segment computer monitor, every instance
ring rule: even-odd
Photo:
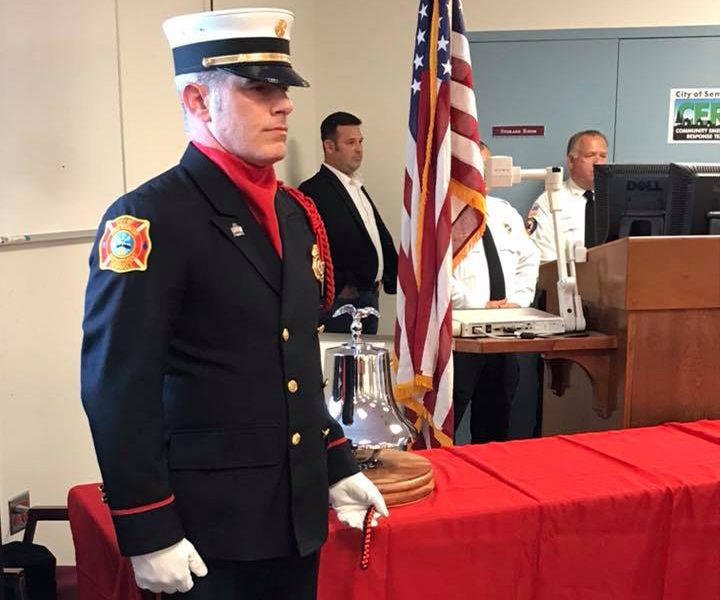
[[[671,191],[671,214],[666,232],[671,235],[700,235],[711,234],[720,235],[720,164],[696,164],[672,163],[670,167]]]
[[[631,236],[664,235],[666,232],[671,192],[669,164],[595,164],[594,169],[595,194],[594,209],[591,213],[586,233],[586,246],[591,247],[620,238]]]

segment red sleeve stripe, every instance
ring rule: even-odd
[[[128,509],[112,510],[110,511],[112,516],[123,516],[142,513],[163,507],[164,506],[168,505],[174,501],[174,495],[171,496],[161,501],[139,507]]]
[[[338,439],[333,441],[328,444],[327,449],[329,449],[333,447],[341,444],[347,441],[346,437],[342,437]]]

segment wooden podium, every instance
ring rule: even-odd
[[[585,309],[588,329],[617,336],[617,348],[611,353],[609,376],[609,418],[594,417],[593,429],[657,425],[669,421],[689,421],[704,418],[720,418],[720,236],[691,236],[687,237],[639,237],[622,239],[588,250],[588,262],[577,265],[578,285]],[[541,266],[538,288],[547,290],[547,311],[557,312],[557,267],[554,261]],[[547,417],[551,420],[566,419],[564,427],[552,422],[542,425],[545,433],[567,430],[567,411],[586,410],[587,403],[573,403],[572,393],[580,390],[568,389],[563,409]],[[554,388],[564,388],[556,382],[563,374],[553,371]],[[544,397],[548,399],[550,378],[546,378]]]

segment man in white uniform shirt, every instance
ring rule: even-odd
[[[323,144],[324,162],[319,171],[299,186],[300,191],[313,199],[324,222],[328,235],[336,285],[334,305],[319,318],[327,332],[349,333],[351,320],[347,314],[333,319],[332,315],[339,306],[350,304],[360,308],[371,306],[377,308],[379,304],[379,287],[381,282],[386,293],[396,294],[397,255],[392,238],[365,188],[359,171],[363,156],[363,139],[360,119],[349,113],[337,112],[328,116],[321,124],[321,139]],[[366,333],[376,334],[378,325],[376,317],[367,317],[362,324]]]
[[[586,210],[591,210],[594,197],[593,165],[607,163],[608,142],[604,134],[596,130],[585,130],[573,134],[568,141],[566,160],[569,176],[559,194],[559,200],[562,211],[559,216],[559,222],[566,240],[571,242],[580,241],[585,244]],[[541,253],[541,263],[557,259],[552,216],[547,193],[543,192],[537,199],[530,209],[526,225],[528,234]]]
[[[482,242],[478,242],[452,272],[451,292],[453,308],[512,308],[529,306],[533,300],[540,262],[539,252],[526,233],[522,217],[507,201],[486,194],[487,227]],[[454,390],[455,430],[459,426],[467,406],[471,404],[470,426],[472,443],[508,440],[511,406],[519,378],[519,365],[515,354],[475,354],[454,352]],[[481,153],[486,161],[490,154],[488,147],[481,142]]]

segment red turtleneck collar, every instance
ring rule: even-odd
[[[277,217],[274,204],[274,200],[278,184],[273,166],[259,167],[246,162],[239,158],[223,150],[209,147],[193,141],[193,145],[203,154],[219,167],[241,191],[247,200],[248,207],[253,215],[265,230],[279,256],[282,257],[282,248]]]

